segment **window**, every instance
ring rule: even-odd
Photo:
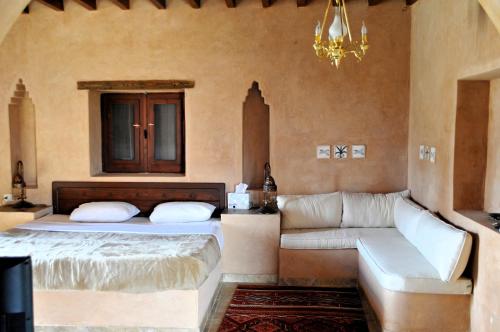
[[[101,94],[102,142],[103,172],[121,172],[132,173],[139,172],[162,173],[184,173],[184,112],[183,107],[184,93],[175,93],[133,94]]]

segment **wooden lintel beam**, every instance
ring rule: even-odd
[[[410,6],[417,2],[417,0],[406,0],[406,5],[409,6]]]
[[[130,9],[130,4],[129,0],[110,0],[114,3],[121,8],[121,9],[126,10]]]
[[[297,0],[297,7],[302,7],[307,6],[309,1],[307,0]]]
[[[188,0],[188,2],[192,8],[193,8],[197,9],[201,7],[201,0]]]
[[[235,8],[236,6],[236,0],[225,0],[226,4],[228,8]]]
[[[156,8],[161,9],[166,9],[166,0],[150,0]]]
[[[270,7],[272,5],[273,1],[274,0],[262,0],[262,4],[264,8]]]
[[[194,88],[196,82],[189,80],[144,80],[140,81],[77,81],[77,88],[80,90],[154,90],[177,89]]]
[[[78,3],[84,7],[89,10],[96,10],[97,8],[96,0],[74,0]]]
[[[380,0],[368,0],[368,4],[369,6],[373,6],[378,4],[382,1]]]
[[[64,11],[64,5],[63,0],[36,0],[39,2],[57,11]]]
[[[29,14],[29,6],[30,5],[26,6],[24,10],[23,9],[23,14]]]

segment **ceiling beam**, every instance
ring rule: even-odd
[[[97,9],[96,0],[74,0],[78,3],[84,7],[89,10],[95,10]]]
[[[166,9],[166,0],[150,0],[156,8],[161,9]]]
[[[188,0],[188,2],[191,6],[193,8],[197,9],[201,7],[201,0]]]
[[[129,0],[110,0],[114,3],[121,8],[121,9],[126,10],[130,9],[130,4]]]
[[[236,6],[236,0],[225,0],[226,4],[228,8],[235,8]]]
[[[368,4],[369,6],[373,6],[378,4],[382,1],[380,0],[368,0]]]
[[[297,7],[302,7],[307,6],[309,1],[307,0],[297,0]]]
[[[57,11],[64,11],[64,5],[63,0],[37,0],[38,2],[43,4]]]
[[[272,5],[273,1],[274,0],[262,0],[262,4],[264,8],[270,7]]]

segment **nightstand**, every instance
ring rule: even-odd
[[[257,209],[245,210],[233,210],[229,209],[224,211],[221,215],[221,220],[224,239],[224,246],[222,256],[222,268],[224,275],[223,281],[234,282],[277,282],[278,276],[278,265],[280,234],[280,213],[270,214],[260,214]]]
[[[0,206],[0,231],[4,231],[8,229],[12,228],[20,224],[40,218],[44,216],[52,213],[52,206],[42,205],[36,205],[35,207],[23,209],[15,209],[7,205],[5,206]]]

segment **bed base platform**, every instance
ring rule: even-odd
[[[210,273],[207,279],[198,289],[190,290],[171,290],[148,293],[130,293],[107,291],[73,290],[34,290],[34,308],[35,326],[43,331],[49,331],[51,327],[84,328],[108,331],[118,330],[123,331],[129,328],[139,331],[143,329],[157,329],[161,331],[201,331],[213,303],[221,278],[221,263],[219,262],[215,269]]]

